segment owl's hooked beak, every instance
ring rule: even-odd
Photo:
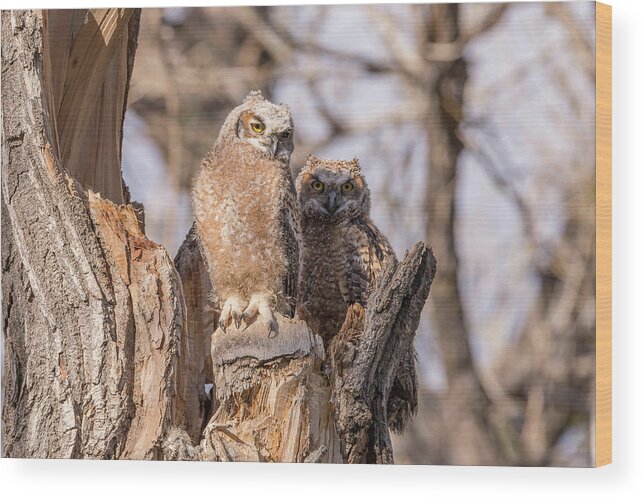
[[[329,215],[333,215],[336,212],[339,205],[338,202],[337,192],[334,190],[330,190],[328,193],[326,202],[325,207]]]
[[[277,137],[273,136],[270,139],[270,144],[269,146],[272,158],[275,159],[277,158],[277,153],[279,146],[279,141]]]

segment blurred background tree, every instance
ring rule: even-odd
[[[594,8],[592,3],[507,4],[381,5],[147,9],[143,12],[125,127],[122,168],[133,199],[145,203],[147,235],[175,254],[192,222],[189,197],[191,180],[227,113],[252,89],[261,88],[271,99],[288,103],[294,113],[296,149],[292,164],[295,175],[309,153],[329,157],[359,157],[373,193],[373,216],[399,253],[421,238],[433,246],[439,270],[416,342],[422,386],[418,416],[404,435],[395,438],[396,463],[489,464],[584,466],[592,464],[593,433],[595,301],[594,194]]]

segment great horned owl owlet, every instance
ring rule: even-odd
[[[290,157],[293,150],[293,124],[290,112],[286,106],[274,104],[265,99],[259,91],[253,91],[245,98],[242,104],[231,111],[224,122],[213,148],[204,160],[194,186],[192,196],[198,238],[210,275],[214,293],[221,309],[219,325],[224,331],[233,320],[238,328],[242,321],[249,323],[259,316],[274,334],[277,326],[273,311],[292,316],[294,311],[298,270],[298,242],[299,223],[294,185],[289,166]]]
[[[357,161],[322,160],[310,155],[305,166],[298,176],[296,184],[301,220],[302,239],[301,256],[302,260],[299,289],[298,312],[314,331],[322,336],[326,346],[339,331],[345,319],[348,307],[355,302],[366,307],[369,296],[382,269],[389,259],[396,259],[392,246],[370,219],[370,193]],[[409,349],[397,371],[388,404],[389,424],[394,431],[402,431],[417,406],[417,386],[414,349]]]

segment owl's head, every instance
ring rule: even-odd
[[[288,165],[294,147],[293,138],[293,123],[291,113],[287,106],[281,104],[277,105],[265,99],[260,91],[252,91],[247,95],[242,104],[233,110],[228,116],[219,136],[220,141],[233,135],[233,140],[247,143],[266,154],[271,158]]]
[[[304,217],[313,217],[321,222],[334,223],[351,219],[364,214],[368,215],[370,211],[370,192],[360,169],[358,160],[354,159],[349,161],[320,159],[311,155],[297,178],[297,191],[301,212]]]

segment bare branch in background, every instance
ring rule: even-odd
[[[512,181],[505,178],[498,168],[494,159],[473,137],[473,134],[467,132],[465,127],[461,127],[458,132],[458,136],[463,143],[467,151],[471,153],[478,159],[480,164],[489,178],[498,189],[500,191],[505,194],[515,207],[521,219],[522,225],[525,235],[535,249],[538,247],[538,243],[529,206]]]
[[[566,29],[578,62],[584,70],[587,77],[590,81],[595,81],[595,55],[593,43],[589,36],[575,15],[565,3],[557,2],[545,4],[546,11],[551,16],[559,20]]]
[[[422,57],[416,49],[403,41],[398,26],[394,21],[390,13],[386,12],[380,7],[374,6],[367,6],[367,11],[372,22],[381,34],[391,56],[395,62],[395,65],[399,67],[399,71],[408,76],[411,80],[420,81],[425,77],[422,72],[426,67],[422,60]]]
[[[277,64],[286,64],[292,56],[293,51],[292,46],[288,43],[273,29],[271,25],[258,15],[256,7],[242,7],[234,11],[236,19],[251,37],[255,38],[270,54]]]
[[[479,36],[487,33],[503,20],[504,16],[509,11],[510,4],[506,3],[501,3],[503,4],[490,5],[487,14],[480,23],[473,28],[472,29],[463,31],[460,37],[460,43],[465,46]]]

